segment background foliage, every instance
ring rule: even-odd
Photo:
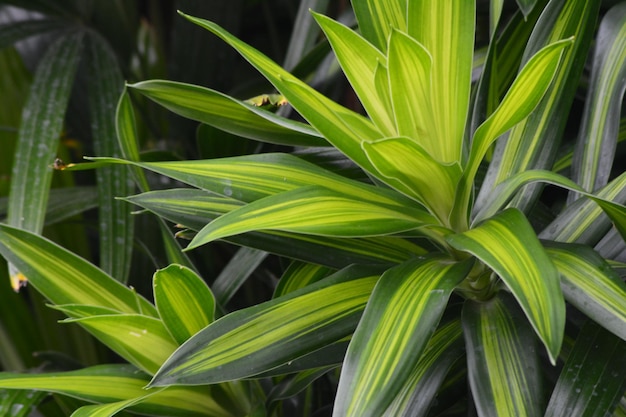
[[[0,415],[108,415],[130,413],[191,416],[368,415],[626,415],[626,287],[623,280],[626,221],[623,154],[626,125],[622,103],[626,84],[626,3],[613,1],[488,1],[456,2],[438,9],[420,1],[228,1],[80,1],[16,0],[0,2],[0,252],[8,263],[0,271],[0,388]],[[431,13],[427,24],[410,20]],[[108,157],[81,164],[83,156]]]

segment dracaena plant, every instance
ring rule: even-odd
[[[281,401],[328,374],[338,376],[332,416],[403,416],[476,413],[481,416],[610,415],[624,394],[626,355],[626,287],[619,273],[626,232],[626,175],[610,171],[620,131],[620,107],[624,91],[626,4],[620,4],[606,14],[596,34],[601,3],[578,0],[519,1],[520,11],[504,26],[497,18],[502,2],[493,1],[488,44],[480,61],[475,43],[476,3],[471,1],[352,0],[358,31],[321,14],[312,13],[364,110],[358,112],[328,98],[213,22],[182,15],[230,44],[270,82],[281,96],[245,102],[204,87],[159,80],[141,82],[128,87],[181,115],[242,137],[296,147],[294,152],[256,154],[219,159],[169,162],[141,162],[137,153],[127,147],[124,159],[96,158],[99,164],[129,164],[165,175],[194,187],[140,193],[125,199],[185,228],[179,235],[191,237],[187,250],[197,250],[216,239],[272,253],[294,260],[282,275],[271,300],[227,314],[192,335],[187,332],[176,341],[183,344],[167,357],[140,363],[152,377],[149,387],[171,389],[181,385],[211,385],[251,378],[273,383],[263,406],[268,415],[281,415]],[[594,37],[596,41],[582,122],[573,155],[561,152],[569,115]],[[127,91],[118,105],[117,126],[121,143],[132,143],[134,116]],[[27,273],[29,267],[7,245],[27,238],[5,226],[2,253]],[[287,102],[305,121],[297,121],[263,107]],[[79,321],[98,312],[64,308]],[[173,336],[175,315],[164,312],[163,322]],[[334,171],[337,161],[357,169]]]

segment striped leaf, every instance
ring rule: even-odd
[[[620,111],[626,86],[626,5],[619,4],[607,12],[599,28],[590,83],[573,162],[573,179],[588,191],[594,191],[607,184],[615,155],[615,150],[620,122]],[[576,194],[571,194],[569,201],[573,201]]]
[[[400,392],[411,375],[439,321],[454,287],[463,280],[471,267],[471,262],[459,264],[438,257],[427,259],[415,258],[385,272],[374,290],[348,349],[342,369],[333,416],[381,416]]]
[[[466,120],[468,113],[474,45],[475,1],[456,0],[444,2],[435,2],[428,0],[415,0],[406,3],[408,20],[406,32],[429,52],[432,62],[430,89],[430,97],[435,131],[429,132],[432,145],[423,148],[437,147],[438,151],[431,156],[443,163],[459,162],[461,158]]]
[[[422,255],[426,253],[424,249],[406,239],[389,237],[360,238],[346,239],[313,236],[274,231],[253,232],[224,239],[238,245],[247,246],[291,258],[320,264],[336,268],[340,268],[353,264],[363,264],[398,263],[416,255]],[[194,230],[201,230],[208,221],[215,219],[219,214],[226,213],[242,205],[234,200],[221,197],[212,197],[203,191],[187,189],[174,189],[146,193],[128,198],[128,200],[157,214],[177,224],[182,224]]]
[[[448,236],[447,240],[454,248],[471,253],[497,273],[514,295],[547,350],[552,362],[555,363],[562,344],[565,322],[565,304],[559,284],[559,274],[537,238],[529,222],[518,209],[507,209],[479,226],[464,233]]]
[[[194,334],[213,322],[215,314],[215,300],[211,291],[204,281],[191,270],[180,265],[174,264],[159,270],[154,275],[153,282],[154,300],[161,319],[172,337],[178,344],[182,344]]]
[[[565,244],[549,243],[546,248],[547,252],[561,275],[561,287],[566,300],[599,324],[619,337],[626,341],[626,285],[617,273],[613,271],[606,261],[593,250],[587,246],[574,244]]]
[[[279,366],[345,337],[354,330],[378,277],[371,267],[365,268],[350,267],[307,287],[264,303],[228,314],[194,336],[179,348],[165,363],[151,382],[151,386],[164,386],[174,384],[208,384],[252,376]]]
[[[298,289],[303,288],[326,277],[332,273],[333,269],[324,266],[296,261],[294,261],[289,266],[280,279],[275,289],[273,297],[274,298],[287,294]]]
[[[145,299],[109,276],[104,272],[87,261],[44,238],[23,230],[0,224],[0,253],[26,276],[32,284],[46,299],[55,304],[81,304],[107,307],[124,313],[140,313],[156,316],[156,308]]]
[[[114,315],[104,315],[65,319],[63,323],[75,323],[79,324],[119,355],[130,363],[150,374],[154,374],[168,357],[178,346],[171,337],[162,321],[155,318],[137,314],[118,314]]]
[[[185,18],[215,34],[235,49],[275,86],[294,108],[299,113],[320,133],[334,146],[340,150],[361,167],[370,172],[375,173],[360,147],[362,142],[378,139],[384,136],[375,126],[372,122],[359,114],[340,105],[322,95],[283,69],[277,64],[261,53],[238,39],[214,23],[182,14]]]
[[[442,325],[433,335],[429,341],[420,359],[398,394],[385,412],[384,417],[407,417],[423,415],[428,411],[434,401],[440,387],[451,368],[462,356],[464,352],[463,336],[460,318]]]
[[[149,380],[147,375],[128,365],[100,365],[75,371],[39,374],[0,373],[0,388],[11,389],[29,389],[52,392],[73,397],[90,402],[107,403],[122,401],[144,397],[148,391],[144,389]],[[170,387],[143,400],[132,407],[130,411],[159,416],[227,417],[232,415],[207,394],[206,388],[199,389],[187,387]]]
[[[352,196],[322,187],[309,186],[296,189],[259,200],[223,215],[212,222],[199,231],[187,248],[191,249],[221,238],[257,230],[277,230],[322,236],[343,237],[362,237],[388,235],[418,228],[422,226],[435,223],[430,215],[423,211],[409,205],[395,204],[384,196],[379,199],[368,199],[366,194],[361,197]]]
[[[406,32],[407,18],[407,0],[354,0],[352,4],[359,26],[359,28],[365,38],[379,49],[384,52],[386,51],[390,34],[393,29],[398,29]]]
[[[83,35],[79,32],[72,32],[60,38],[50,46],[38,66],[23,113],[17,141],[17,146],[11,176],[7,224],[37,233],[41,233],[44,224],[45,212],[52,176],[50,165],[54,160],[75,73],[78,66],[83,42]],[[24,275],[10,263],[9,269],[12,288],[17,291],[25,284]]]
[[[314,130],[305,124],[287,119],[210,89],[194,85],[162,80],[152,80],[129,85],[128,87],[140,93],[171,111],[184,117],[201,122],[242,137],[277,144],[296,146],[323,146],[327,145],[326,141]]]
[[[466,343],[470,386],[478,414],[482,416],[542,416],[542,397],[540,369],[533,333],[522,313],[506,293],[499,293],[495,297],[487,302],[466,301],[463,311],[463,326]]]
[[[457,193],[456,189],[462,173],[459,164],[442,164],[433,158],[418,144],[406,137],[386,138],[370,143],[364,143],[363,148],[372,163],[381,175],[380,179],[402,193],[418,201],[425,206],[438,217],[440,223],[446,225]]]
[[[99,257],[100,267],[114,278],[122,282],[127,282],[131,261],[134,226],[129,204],[114,197],[125,196],[131,192],[129,170],[122,166],[111,166],[102,168],[96,171],[98,193]],[[89,104],[91,129],[94,140],[94,150],[98,155],[121,156],[116,133],[116,105],[124,87],[124,81],[116,57],[110,47],[100,37],[93,35],[88,37],[87,62],[89,74]]]
[[[587,322],[582,328],[562,370],[545,413],[545,417],[567,417],[571,416],[602,417],[613,414],[615,407],[622,397],[626,388],[626,374],[621,370],[626,369],[626,342],[618,338],[591,322]]]

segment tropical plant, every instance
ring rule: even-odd
[[[581,0],[518,1],[519,11],[501,23],[502,1],[491,1],[487,48],[476,48],[476,3],[470,1],[352,0],[359,32],[322,14],[312,13],[364,111],[347,107],[321,93],[215,23],[180,13],[183,17],[218,36],[251,63],[279,93],[245,101],[200,86],[160,80],[130,84],[117,105],[116,126],[123,158],[99,157],[77,168],[129,165],[142,193],[123,199],[179,226],[179,236],[192,238],[185,251],[197,252],[218,239],[243,247],[234,259],[262,258],[267,251],[290,261],[270,299],[228,312],[226,306],[245,277],[220,275],[209,289],[194,271],[194,265],[167,239],[169,259],[179,264],[157,271],[153,283],[154,305],[75,254],[16,226],[0,225],[0,251],[55,307],[110,347],[139,371],[109,365],[50,375],[0,374],[0,387],[49,390],[105,404],[82,407],[75,415],[109,415],[131,405],[138,412],[193,415],[328,415],[331,402],[333,416],[496,415],[622,415],[626,384],[626,285],[622,278],[626,231],[626,178],[615,155],[618,141],[626,136],[621,110],[626,80],[626,2],[604,11],[600,3]],[[198,137],[241,137],[287,146],[287,150],[211,159],[158,162],[141,161],[130,91],[201,124]],[[148,388],[100,397],[75,381],[108,386],[148,384]],[[192,187],[151,191],[146,169]],[[188,396],[187,408],[159,409],[167,396]],[[305,120],[287,118],[290,106]],[[577,90],[585,92],[581,111]],[[583,71],[589,55],[590,77]],[[572,115],[582,111],[581,125]]]

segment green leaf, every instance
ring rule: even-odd
[[[425,206],[438,217],[440,224],[447,225],[456,195],[456,189],[462,173],[459,164],[443,164],[434,159],[418,144],[406,137],[386,138],[370,143],[364,143],[363,148],[371,162],[381,174],[380,179],[402,193],[418,201]]]
[[[180,265],[171,265],[154,273],[153,285],[155,304],[162,320],[171,336],[178,344],[182,344],[194,334],[213,322],[215,314],[215,300],[211,291],[204,281],[191,270]]]
[[[267,252],[243,247],[239,249],[222,270],[211,286],[219,305],[225,305],[230,301],[237,291],[256,269],[268,256]]]
[[[518,209],[507,209],[477,227],[462,234],[450,235],[446,238],[450,245],[457,249],[471,253],[497,273],[514,295],[547,350],[552,362],[555,363],[562,344],[565,322],[565,304],[559,284],[559,274],[537,238],[529,222]]]
[[[611,415],[623,394],[626,387],[626,376],[622,370],[626,368],[626,342],[619,339],[591,322],[587,322],[582,328],[572,350],[567,359],[553,392],[545,414],[546,417],[565,417],[574,416],[597,417]]]
[[[416,366],[412,370],[410,375],[396,397],[385,412],[384,417],[407,417],[425,414],[434,401],[441,384],[451,368],[462,356],[464,352],[463,336],[460,318],[444,324],[436,331],[430,339]]]
[[[387,101],[385,96],[380,95],[375,83],[375,74],[378,67],[386,64],[387,59],[383,53],[365,39],[349,28],[321,14],[314,14],[315,19],[323,30],[331,45],[344,73],[353,87],[363,106],[374,123],[387,136],[394,136],[398,134],[391,110],[391,102]]]
[[[274,291],[273,299],[296,290],[307,286],[324,278],[332,273],[333,269],[320,265],[295,261],[294,260],[289,266],[280,279]]]
[[[106,345],[130,363],[150,374],[154,374],[168,357],[178,346],[171,337],[162,321],[158,319],[138,314],[117,314],[113,315],[103,315],[87,317],[65,319],[63,323],[78,323]]]
[[[423,211],[406,204],[395,203],[381,193],[381,197],[364,195],[360,198],[342,193],[322,187],[311,186],[296,189],[259,200],[225,214],[207,225],[194,238],[186,249],[191,249],[221,238],[257,230],[277,230],[322,236],[343,237],[363,237],[392,234],[415,229],[425,225],[434,223],[432,217]]]
[[[134,224],[128,203],[120,200],[115,200],[115,196],[125,196],[131,192],[129,170],[121,166],[103,167],[96,171],[98,189],[99,261],[102,269],[121,282],[127,282],[131,263]],[[124,81],[114,52],[100,37],[93,35],[87,38],[89,47],[87,50],[89,78],[89,104],[91,128],[96,155],[121,156],[116,133],[116,105],[124,87]]]
[[[435,330],[454,287],[464,279],[471,267],[471,262],[458,264],[441,257],[428,259],[412,259],[387,271],[381,277],[374,290],[351,342],[342,369],[334,412],[335,416],[380,416],[399,393],[419,360],[426,345]]]
[[[164,386],[174,384],[208,384],[252,376],[286,363],[344,337],[354,330],[377,279],[376,268],[355,268],[351,267],[307,287],[264,303],[228,314],[197,334],[180,347],[165,363],[151,382],[151,386]]]
[[[386,52],[390,32],[395,28],[406,32],[407,18],[407,0],[357,0],[352,2],[354,11],[361,31],[364,37],[377,47],[381,51]]]
[[[0,253],[23,273],[41,294],[54,304],[82,304],[106,307],[114,309],[120,312],[156,315],[156,309],[145,299],[109,276],[104,272],[87,261],[44,238],[23,230],[0,224]]]
[[[430,102],[432,107],[433,123],[436,130],[428,133],[433,135],[430,139],[433,144],[438,143],[440,147],[438,153],[431,156],[444,163],[461,162],[466,120],[468,114],[474,46],[475,2],[462,0],[435,2],[428,0],[407,1],[407,33],[428,51],[432,60],[430,90]],[[424,146],[426,150],[432,146]]]
[[[273,84],[278,90],[303,117],[334,146],[350,157],[354,162],[370,172],[375,172],[363,154],[360,145],[363,141],[369,141],[381,138],[383,134],[367,119],[359,114],[340,105],[324,96],[293,76],[263,54],[236,38],[214,23],[182,14],[184,17],[196,24],[214,33],[234,48]]]
[[[566,300],[600,325],[626,341],[626,285],[606,261],[593,250],[587,246],[574,244],[559,244],[552,242],[546,244],[546,250],[561,275],[561,287]]]
[[[100,365],[75,371],[39,374],[0,373],[0,388],[13,389],[31,389],[58,393],[91,402],[106,403],[129,400],[144,397],[149,391],[144,390],[148,380],[148,376],[128,365]],[[187,387],[170,387],[145,399],[132,407],[130,411],[159,416],[182,416],[226,417],[232,415],[215,401],[208,393],[205,387],[198,389]]]
[[[210,89],[194,85],[162,80],[151,80],[129,85],[133,89],[173,112],[187,118],[207,124],[236,135],[251,139],[263,141],[270,143],[294,146],[326,146],[327,142],[319,136],[317,132],[305,124],[290,120]]]
[[[603,19],[596,38],[596,45],[591,78],[574,158],[573,169],[573,179],[588,191],[594,191],[607,184],[615,155],[615,150],[620,122],[620,111],[626,86],[626,5],[619,4],[609,10]],[[570,201],[574,199],[572,194]]]
[[[77,31],[62,37],[49,47],[45,55],[39,63],[23,113],[17,141],[17,145],[11,177],[7,223],[11,225],[38,233],[42,231],[52,175],[50,165],[54,159],[63,125],[63,121],[82,47],[83,35]],[[25,282],[22,276],[10,264],[9,268],[12,288],[17,291]]]
[[[0,25],[0,50],[8,47],[19,41],[26,39],[30,37],[61,30],[62,29],[67,29],[68,23],[67,21],[61,19],[47,18],[38,18],[33,20],[13,21]]]
[[[358,238],[345,239],[293,234],[287,232],[270,231],[266,232],[253,232],[224,239],[238,245],[247,246],[291,258],[320,264],[336,268],[340,268],[353,264],[365,264],[396,263],[401,262],[413,256],[426,254],[426,250],[406,239],[390,237]],[[242,205],[234,200],[221,197],[212,197],[202,190],[182,189],[173,189],[146,193],[128,198],[128,200],[157,214],[177,224],[182,224],[194,230],[200,230],[211,220]]]
[[[0,415],[7,417],[27,417],[33,413],[39,403],[46,398],[46,393],[28,390],[0,390]]]
[[[531,329],[524,317],[511,298],[503,293],[486,302],[466,301],[463,311],[463,325],[466,342],[470,385],[478,414],[482,416],[540,416],[542,411],[541,371],[537,354],[535,339]]]

